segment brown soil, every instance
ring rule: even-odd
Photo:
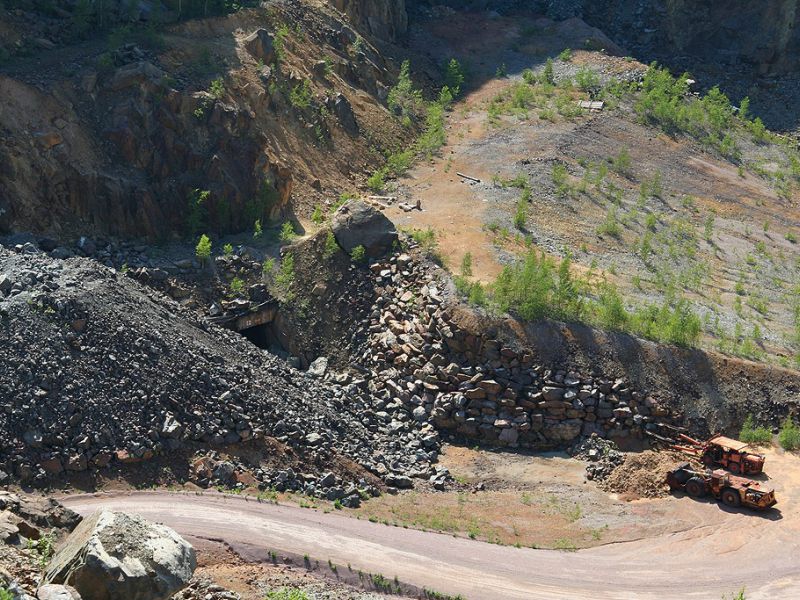
[[[252,562],[243,559],[223,543],[197,538],[190,538],[197,551],[198,566],[194,576],[195,580],[210,582],[240,595],[242,600],[264,600],[267,593],[284,589],[301,589],[310,597],[331,600],[378,600],[385,597],[375,593],[369,593],[357,587],[338,580],[334,572],[325,564],[308,568],[302,565],[285,563],[291,558],[277,555],[274,563]]]
[[[669,489],[665,482],[666,474],[680,464],[688,460],[685,456],[676,452],[645,451],[638,454],[628,454],[624,463],[615,469],[611,474],[601,485],[605,490],[619,494],[626,500],[632,500],[640,498],[661,498],[669,495]]]
[[[800,214],[795,201],[781,199],[770,182],[748,166],[743,169],[685,138],[673,139],[639,123],[628,105],[571,119],[544,120],[532,111],[528,120],[504,115],[496,126],[490,125],[486,108],[490,99],[519,79],[523,67],[539,67],[555,48],[578,47],[565,27],[540,23],[535,45],[519,43],[518,30],[528,23],[503,19],[485,21],[482,15],[469,15],[470,24],[462,24],[463,14],[447,24],[454,31],[445,49],[480,71],[485,80],[458,103],[447,120],[448,142],[438,158],[419,164],[399,185],[400,196],[422,201],[422,212],[390,208],[387,213],[403,227],[435,229],[441,253],[454,272],[467,252],[472,253],[474,279],[491,282],[505,263],[526,251],[521,235],[528,235],[536,248],[559,258],[570,251],[576,272],[585,273],[594,264],[594,272],[619,285],[626,298],[639,304],[663,302],[664,276],[678,276],[678,289],[695,304],[698,314],[707,316],[703,344],[711,348],[719,343],[721,331],[731,339],[739,326],[739,340],[752,334],[757,324],[761,338],[756,350],[776,360],[791,358],[797,350],[791,345],[793,289],[798,280],[797,264],[800,248],[785,237],[800,228]],[[576,186],[584,173],[583,161],[602,163],[617,155],[623,148],[631,155],[631,172],[624,176],[611,172],[606,178],[625,194],[619,215],[627,219],[618,238],[595,233],[607,216],[608,200],[593,191],[566,199],[554,194],[550,171],[555,161],[565,164]],[[644,70],[643,64],[601,53],[581,51],[568,63],[556,62],[556,68],[573,73],[583,65],[608,75]],[[517,231],[512,223],[520,191],[491,184],[493,176],[510,179],[522,174],[532,183],[533,197],[524,233]],[[649,211],[658,216],[654,246],[658,254],[647,268],[635,249],[646,234],[645,217]],[[657,172],[662,174],[664,197],[649,199],[645,208],[636,208],[639,185]],[[684,222],[697,236],[694,259],[687,258],[688,251],[667,238]],[[741,143],[749,164],[770,165],[772,149],[757,147],[745,138]],[[476,66],[475,37],[458,33],[484,27],[493,33],[490,46]],[[486,73],[503,61],[509,65],[510,80],[493,78]],[[705,220],[715,214],[711,242],[703,240]],[[707,270],[698,283],[691,283],[692,272]],[[479,184],[457,176],[457,171],[479,178]]]

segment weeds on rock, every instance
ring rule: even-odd
[[[351,258],[353,262],[357,263],[362,264],[366,262],[366,248],[362,245],[354,247],[351,253]]]

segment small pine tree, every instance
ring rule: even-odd
[[[280,241],[287,244],[292,242],[296,236],[294,229],[291,222],[287,221],[282,226],[280,234]]]
[[[312,222],[318,225],[322,224],[324,221],[324,215],[320,205],[316,205],[311,217]]]
[[[446,66],[444,81],[445,85],[451,92],[453,97],[459,97],[465,78],[462,68],[458,60],[453,57]]]
[[[233,252],[233,248],[232,244],[229,243],[224,245],[223,250],[223,254],[226,256],[231,256]]]
[[[542,76],[543,82],[551,85],[555,85],[554,63],[552,58],[548,58],[545,64]]]
[[[201,265],[205,266],[211,255],[212,244],[210,238],[206,234],[200,235],[200,237],[196,246],[196,256],[201,261]]]
[[[241,295],[244,289],[244,281],[238,277],[234,277],[230,284],[230,288],[232,296],[237,296]]]

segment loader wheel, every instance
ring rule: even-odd
[[[685,487],[686,493],[690,496],[695,498],[699,498],[704,496],[706,492],[705,485],[701,478],[693,477],[687,482]]]
[[[722,493],[721,498],[723,503],[728,506],[736,508],[740,506],[741,502],[741,498],[739,494],[734,490],[730,489],[725,489]]]
[[[735,474],[739,474],[741,470],[741,467],[739,463],[733,462],[729,462],[728,467],[731,473]]]
[[[705,454],[702,458],[703,465],[710,466],[708,467],[713,466],[715,462],[713,457],[709,454]]]

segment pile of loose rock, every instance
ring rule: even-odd
[[[674,451],[645,451],[640,453],[629,455],[623,464],[613,471],[602,483],[602,487],[608,491],[625,495],[631,498],[649,497],[651,498],[667,496],[669,489],[665,482],[667,473],[682,463],[686,461],[686,456]]]
[[[613,441],[601,438],[595,434],[580,441],[569,450],[570,455],[580,460],[588,461],[586,468],[587,479],[600,481],[604,480],[619,466],[625,461],[625,456],[617,447]]]
[[[454,308],[445,298],[446,282],[438,280],[435,272],[407,254],[396,254],[389,259],[372,264],[377,295],[371,321],[368,360],[373,375],[370,387],[375,403],[388,415],[401,414],[418,423],[430,423],[440,430],[456,432],[465,437],[497,445],[542,449],[566,446],[585,436],[618,437],[641,436],[644,429],[659,421],[669,420],[670,412],[657,398],[634,389],[623,379],[610,380],[577,372],[566,365],[561,368],[537,364],[529,352],[497,337],[492,331],[464,331],[452,319]]]
[[[355,499],[352,489],[359,481],[337,481],[336,486],[320,486],[318,480],[337,456],[344,456],[392,485],[407,486],[406,477],[434,477],[440,441],[434,426],[414,419],[395,420],[373,399],[368,379],[329,373],[320,378],[295,369],[236,334],[200,320],[173,301],[123,275],[87,259],[56,260],[31,248],[16,253],[0,247],[0,456],[0,477],[43,483],[53,476],[143,461],[165,453],[198,446],[218,447],[270,437],[295,450],[313,476],[292,477],[284,470],[260,474],[263,485],[285,484],[288,489],[314,488],[315,492]]]

